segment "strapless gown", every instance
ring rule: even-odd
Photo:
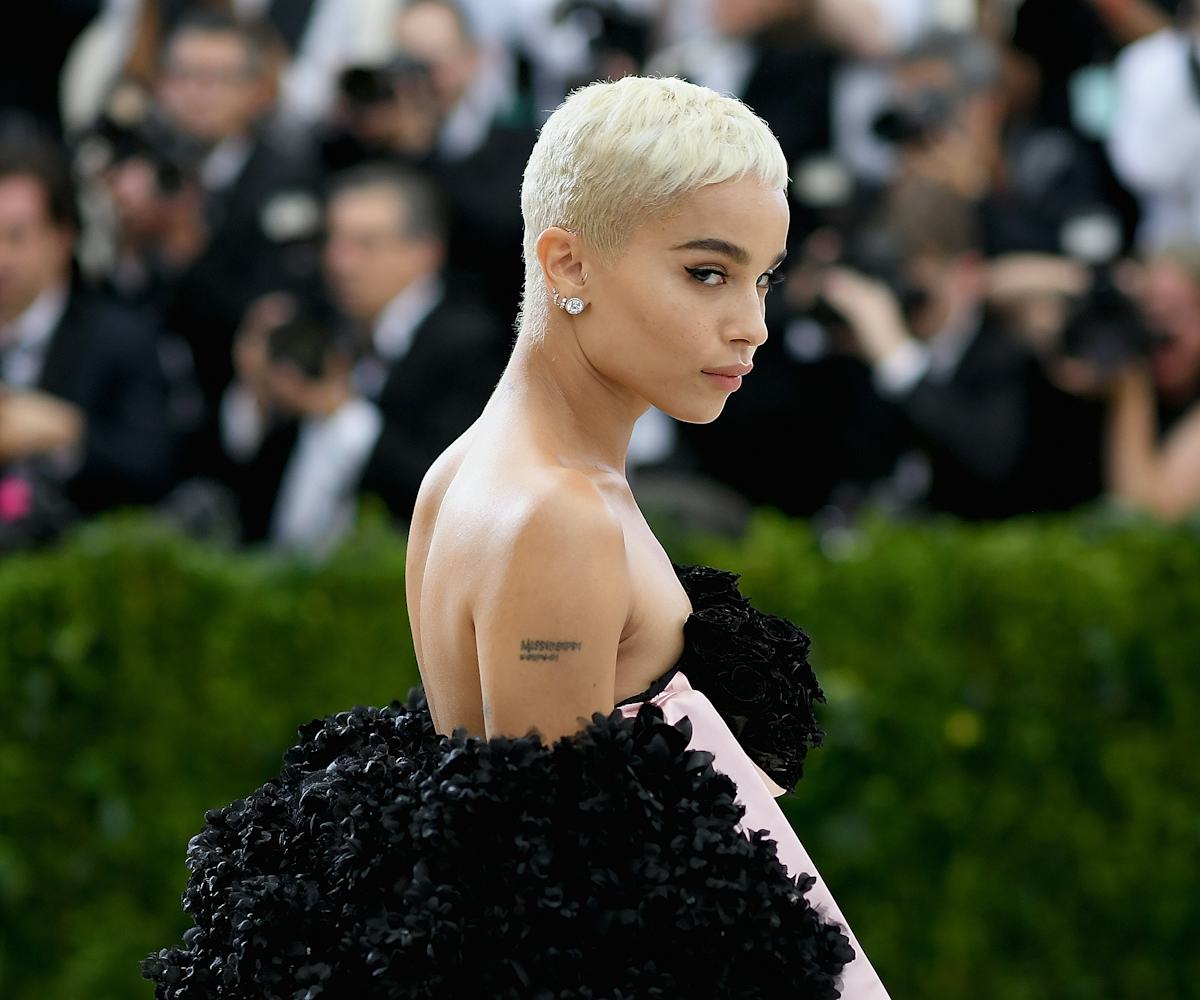
[[[515,739],[436,734],[420,686],[384,709],[360,707],[302,725],[277,778],[228,806],[207,812],[205,826],[188,844],[189,883],[182,902],[193,923],[180,946],[159,950],[141,964],[161,1000],[276,997],[304,1000],[460,997],[533,998],[788,998],[886,1000],[888,994],[775,799],[799,780],[806,751],[824,737],[811,708],[824,698],[807,659],[809,638],[794,624],[751,607],[731,573],[703,566],[675,566],[694,609],[684,625],[685,650],[679,661],[647,689],[546,748],[534,733]]]

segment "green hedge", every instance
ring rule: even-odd
[[[814,661],[827,692],[827,745],[810,756],[807,775],[785,807],[895,997],[1001,1000],[1200,996],[1198,869],[1200,858],[1200,543],[1192,531],[1062,520],[986,527],[873,525],[822,553],[804,525],[763,513],[740,542],[675,538],[672,557],[737,569],[756,604],[804,623],[815,637]],[[404,605],[402,540],[371,527],[323,568],[263,555],[229,555],[179,539],[143,522],[121,520],[90,528],[54,552],[9,559],[0,565],[0,993],[10,1000],[149,997],[136,965],[145,952],[176,939],[186,925],[179,908],[185,846],[209,807],[226,803],[271,776],[298,723],[331,710],[403,696],[416,677]]]

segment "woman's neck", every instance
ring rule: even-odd
[[[644,400],[602,374],[593,366],[570,331],[552,328],[539,343],[526,333],[519,336],[497,392],[533,415],[539,438],[546,441],[568,461],[583,467],[624,477],[626,457],[634,423],[649,406]]]

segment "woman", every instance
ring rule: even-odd
[[[810,705],[822,695],[806,659],[808,639],[795,625],[751,609],[729,573],[673,565],[645,524],[623,475],[633,422],[650,404],[691,423],[712,421],[741,382],[766,335],[763,304],[787,235],[786,164],[771,131],[739,102],[678,80],[629,78],[578,90],[547,120],[527,166],[523,188],[526,278],[519,334],[510,363],[478,421],[430,468],[420,491],[409,541],[406,591],[423,686],[403,705],[345,713],[305,726],[277,782],[217,813],[188,849],[193,876],[184,903],[198,923],[185,948],[162,952],[143,966],[163,997],[270,995],[626,997],[767,996],[882,998],[887,995],[772,797],[796,783],[807,746],[820,740]]]

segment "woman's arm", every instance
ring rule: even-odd
[[[630,613],[630,589],[621,523],[593,483],[583,473],[565,472],[532,500],[511,532],[508,562],[473,610],[486,735],[522,736],[535,727],[546,744],[588,725],[594,712],[610,713],[614,709],[617,648]]]
[[[1149,376],[1140,370],[1129,370],[1117,378],[1110,407],[1108,445],[1108,475],[1110,492],[1115,496],[1169,519],[1178,518],[1200,507],[1200,407],[1194,407],[1173,431],[1161,448],[1155,446],[1156,424],[1154,391]]]

